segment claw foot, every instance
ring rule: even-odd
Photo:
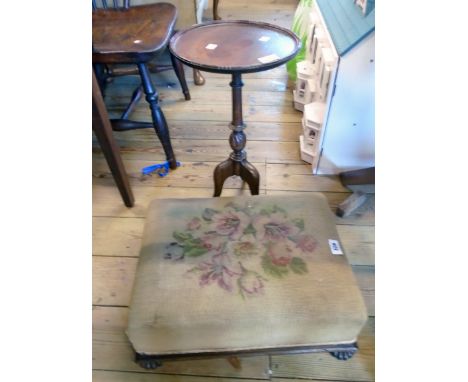
[[[329,352],[332,356],[340,360],[344,360],[345,361],[349,359],[355,354],[356,350],[349,350],[345,351],[335,351]]]

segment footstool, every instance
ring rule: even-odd
[[[334,217],[323,194],[299,196],[257,196],[226,198],[156,200],[151,203],[148,212],[130,308],[127,334],[136,354],[136,361],[145,368],[157,368],[164,359],[189,358],[212,356],[326,351],[340,359],[349,359],[357,349],[356,339],[367,319],[367,312],[354,276],[346,258],[335,227]]]

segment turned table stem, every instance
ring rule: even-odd
[[[243,124],[242,107],[242,88],[243,84],[240,73],[233,73],[230,85],[232,89],[232,122],[230,126],[232,131],[229,139],[230,145],[233,151],[229,157],[235,161],[241,161],[247,157],[244,149],[246,142],[246,136],[243,131],[246,126]]]
[[[214,196],[220,196],[225,179],[234,175],[240,176],[249,186],[252,195],[259,195],[259,174],[256,168],[246,160],[247,156],[245,149],[246,141],[246,136],[243,131],[246,126],[243,121],[242,110],[242,84],[241,73],[232,73],[232,80],[230,83],[232,90],[232,121],[229,127],[232,131],[229,138],[230,145],[233,150],[228,159],[218,164],[214,171],[214,179],[215,187]]]

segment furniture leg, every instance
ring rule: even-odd
[[[225,352],[214,352],[207,354],[193,354],[189,355],[183,354],[176,354],[167,356],[149,355],[136,352],[135,355],[135,362],[139,364],[142,368],[149,369],[155,369],[161,367],[164,361],[164,360],[191,359],[207,359],[214,356],[224,356],[234,369],[241,370],[241,361],[238,357],[243,354],[257,355],[264,354],[272,355],[277,354],[313,353],[320,353],[327,352],[332,356],[342,361],[347,361],[357,352],[358,348],[357,343],[353,344],[345,345],[319,346],[302,347],[295,349],[272,349],[266,352],[253,350],[251,351]]]
[[[149,356],[137,353],[135,353],[135,362],[139,364],[139,366],[145,369],[156,369],[161,366],[162,366],[162,361],[161,361],[157,358],[153,356]]]
[[[124,112],[120,118],[124,120],[128,119],[129,115],[130,115],[134,108],[140,100],[142,96],[143,90],[142,84],[141,86],[140,84],[134,91],[132,95],[131,100],[129,104]]]
[[[177,164],[176,159],[172,147],[167,123],[163,113],[158,103],[158,95],[152,83],[148,69],[145,63],[139,63],[138,67],[142,81],[143,88],[146,96],[146,99],[150,106],[155,131],[161,142],[171,169],[177,169]]]
[[[180,61],[175,57],[171,54],[170,55],[171,61],[175,72],[183,91],[184,97],[185,95],[185,100],[189,100],[191,99],[188,87],[186,82],[184,69],[183,66],[182,62]]]
[[[357,170],[353,170],[340,173],[339,175],[341,183],[345,186],[354,185],[375,184],[375,167],[368,168]]]
[[[217,197],[221,195],[224,182],[230,176],[234,175],[234,163],[231,159],[227,159],[217,165],[214,171],[214,184],[215,188],[213,197]]]
[[[222,186],[226,178],[233,175],[239,176],[248,183],[252,195],[259,195],[259,182],[260,178],[257,169],[246,160],[247,155],[244,149],[246,142],[246,136],[243,131],[246,127],[243,122],[242,111],[242,97],[241,90],[243,85],[240,73],[233,73],[230,85],[232,89],[232,102],[233,118],[230,127],[232,131],[229,138],[230,145],[233,150],[228,159],[217,166],[214,171],[214,179],[215,187],[214,196],[220,196],[222,190]]]
[[[236,356],[230,356],[226,358],[229,363],[233,368],[237,370],[241,370],[242,368],[241,360]]]
[[[103,98],[105,94],[105,87],[107,83],[107,80],[108,76],[106,71],[106,67],[104,64],[96,63],[94,64],[93,65],[93,72],[96,79]]]
[[[352,350],[342,351],[332,351],[328,353],[339,360],[345,361],[351,358],[356,353],[357,349],[350,349]]]
[[[363,169],[347,171],[339,174],[340,180],[343,185],[353,190],[353,194],[339,205],[336,211],[336,216],[343,218],[352,214],[367,201],[369,193],[374,193],[375,189],[375,167],[371,167]]]
[[[260,177],[258,172],[256,168],[250,163],[246,160],[240,162],[240,175],[243,180],[246,181],[249,186],[252,195],[259,195],[259,183]]]
[[[195,85],[196,85],[200,86],[205,84],[205,79],[202,75],[200,71],[197,69],[193,69],[193,76]]]
[[[221,18],[218,13],[218,6],[219,0],[213,0],[213,19],[216,20],[221,20]]]
[[[93,119],[92,128],[98,140],[105,157],[125,205],[131,208],[134,204],[134,197],[120,156],[119,151],[112,134],[112,130],[100,89],[95,75],[93,70],[92,79],[92,107]]]

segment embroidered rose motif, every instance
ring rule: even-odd
[[[317,246],[317,241],[312,236],[308,235],[300,235],[296,237],[295,236],[294,240],[296,244],[296,248],[299,248],[302,252],[306,252],[310,253],[314,251]]]
[[[256,230],[257,234],[257,239],[261,241],[277,241],[286,239],[290,236],[295,235],[299,233],[299,228],[293,223],[287,220],[284,215],[277,213],[269,216],[267,215],[261,215],[255,218],[253,225]]]
[[[267,281],[261,275],[256,272],[248,270],[241,265],[242,273],[238,280],[239,292],[243,298],[253,296],[262,293],[264,289],[264,285],[263,281]]]
[[[246,228],[250,221],[250,217],[243,212],[232,209],[227,210],[213,215],[212,218],[213,227],[218,234],[223,235],[229,236],[230,240],[236,240],[240,238],[243,234],[244,229]]]
[[[218,235],[218,234],[213,232],[209,232],[201,237],[201,243],[206,250],[211,254],[218,254],[223,252],[224,248],[225,247],[228,240],[223,236]]]
[[[317,248],[317,241],[310,233],[306,233],[303,218],[288,218],[288,212],[276,205],[259,205],[252,200],[243,205],[231,202],[219,210],[207,208],[198,216],[190,218],[185,224],[185,230],[173,232],[173,236],[176,241],[166,246],[165,258],[196,265],[186,272],[197,274],[199,285],[203,288],[214,284],[228,292],[237,291],[244,299],[264,293],[267,279],[263,274],[279,279],[293,274],[300,275],[308,272],[307,263],[303,260]]]
[[[199,229],[201,226],[201,219],[197,217],[196,217],[189,221],[187,225],[187,229],[191,231]]]
[[[275,265],[280,266],[287,266],[291,261],[293,257],[292,252],[292,248],[290,244],[284,241],[272,243],[267,247],[267,255],[271,258],[271,262]]]

